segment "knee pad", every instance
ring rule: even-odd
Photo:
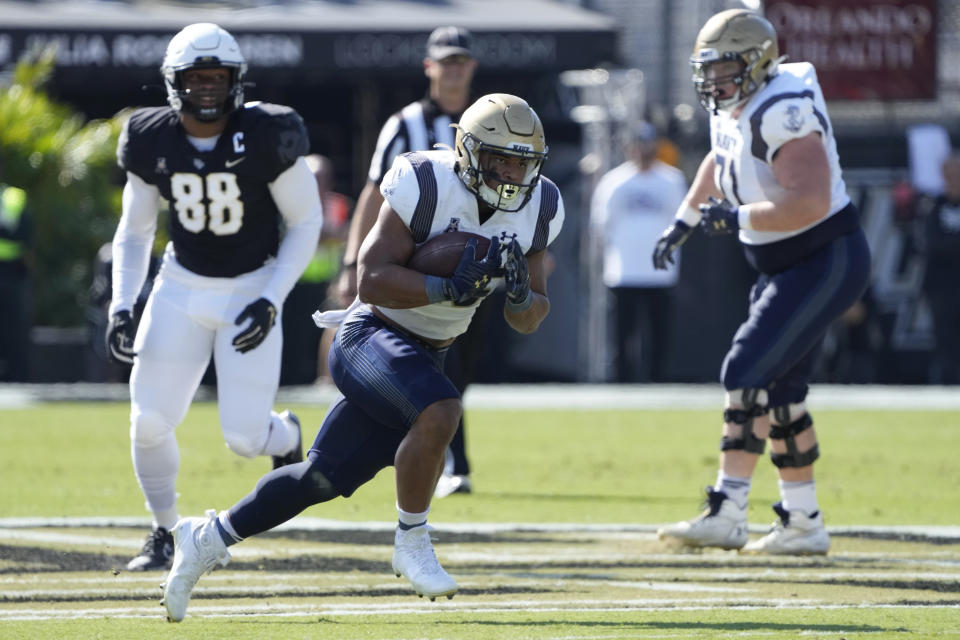
[[[174,426],[159,413],[152,411],[147,411],[134,414],[131,422],[130,435],[131,441],[135,447],[144,448],[153,448],[161,445],[173,436]]]
[[[767,411],[767,392],[763,389],[747,388],[727,391],[726,406],[723,413],[723,421],[740,425],[742,430],[741,438],[722,437],[720,443],[720,451],[737,450],[743,450],[750,453],[763,454],[765,447],[765,440],[756,437],[753,431],[753,423],[755,418],[764,415]],[[730,406],[735,403],[742,404],[742,408],[734,408]]]
[[[771,426],[770,439],[783,440],[788,451],[784,453],[775,453],[771,451],[770,457],[774,465],[779,468],[796,468],[811,465],[819,456],[819,450],[817,442],[807,451],[801,453],[797,449],[795,436],[814,425],[812,419],[808,413],[804,413],[801,417],[786,424],[775,424]],[[780,413],[781,417],[789,413]],[[778,407],[775,412],[782,408]]]
[[[264,449],[269,431],[269,421],[267,427],[256,433],[250,434],[237,431],[232,431],[224,430],[223,433],[226,445],[232,452],[242,457],[249,458],[254,458],[262,454]]]

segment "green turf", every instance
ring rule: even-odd
[[[703,486],[715,480],[720,414],[712,411],[516,411],[470,410],[467,435],[475,493],[466,500],[458,496],[433,504],[433,521],[593,522],[656,523],[691,517],[698,508]],[[960,412],[822,411],[815,416],[823,456],[817,464],[818,493],[829,524],[898,524],[955,525],[960,508],[960,467],[955,460],[960,447]],[[126,403],[48,404],[28,409],[0,410],[0,465],[5,479],[0,488],[0,515],[9,516],[147,516],[130,461]],[[181,450],[180,507],[185,514],[225,508],[247,493],[269,466],[267,459],[246,460],[225,449],[213,403],[196,403],[177,432]],[[392,470],[386,469],[348,501],[340,499],[310,508],[306,515],[349,520],[391,520],[395,517]],[[762,460],[754,479],[750,521],[763,523],[774,517],[768,506],[778,498],[774,468]],[[294,407],[303,421],[305,439],[312,438],[324,412],[318,407]]]
[[[796,611],[762,612],[769,620],[758,620],[758,611],[736,609],[698,612],[693,616],[686,611],[567,613],[544,612],[483,614],[439,613],[401,616],[394,620],[385,620],[383,616],[300,616],[267,621],[253,616],[249,617],[188,621],[176,626],[157,620],[112,620],[34,623],[3,637],[13,640],[140,637],[155,640],[198,638],[208,640],[256,640],[265,638],[343,640],[377,639],[418,640],[506,640],[668,638],[735,638],[739,640],[806,637],[853,640],[866,638],[871,640],[953,638],[960,637],[955,611],[897,608],[879,611],[848,609],[839,610],[821,609]]]
[[[829,557],[765,558],[720,551],[678,552],[643,531],[470,533],[443,531],[445,522],[660,523],[693,516],[703,487],[715,479],[719,411],[470,411],[466,420],[475,494],[434,501],[431,519],[441,535],[436,552],[462,588],[454,600],[431,603],[417,598],[390,570],[392,531],[295,531],[258,536],[238,546],[230,566],[200,579],[186,620],[177,626],[165,622],[159,601],[161,574],[114,572],[137,550],[144,532],[140,527],[0,529],[0,638],[201,638],[205,639],[596,640],[627,638],[822,638],[839,639],[960,638],[960,544],[834,534]],[[829,525],[958,525],[960,474],[960,416],[957,412],[823,411],[815,415],[823,456],[817,464],[819,495]],[[130,462],[126,403],[83,403],[0,410],[0,517],[147,516]],[[243,460],[224,448],[213,403],[197,403],[178,430],[181,451],[180,506],[184,515],[225,508],[248,492],[269,465],[267,459]],[[350,499],[311,507],[304,515],[352,521],[392,521],[395,517],[392,473],[387,469]],[[755,525],[772,520],[769,504],[777,499],[775,472],[762,460],[755,478],[750,517]],[[325,411],[319,407],[295,407],[310,439]]]

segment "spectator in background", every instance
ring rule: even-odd
[[[339,285],[339,300],[342,306],[350,305],[356,295],[356,269],[358,252],[361,244],[376,220],[384,199],[379,190],[379,183],[399,154],[412,151],[432,150],[437,144],[453,148],[455,137],[454,125],[469,104],[472,79],[477,63],[471,52],[472,35],[465,29],[454,26],[440,26],[431,33],[427,42],[427,56],[423,59],[424,72],[429,81],[428,94],[390,116],[380,131],[365,187],[359,197],[350,227]],[[472,380],[484,342],[483,336],[489,323],[495,320],[489,304],[482,304],[474,316],[469,329],[458,338],[446,355],[445,371],[462,395]],[[453,493],[469,493],[471,488],[463,422],[463,418],[448,451],[445,468],[436,489],[436,497],[444,497]]]
[[[285,301],[282,315],[283,347],[280,385],[313,384],[318,378],[327,376],[326,358],[333,330],[318,330],[311,317],[315,310],[326,307],[330,284],[338,274],[342,258],[351,204],[347,197],[332,190],[333,166],[328,157],[313,153],[304,159],[314,176],[323,207],[324,223],[314,256]]]
[[[22,189],[3,183],[3,165],[0,157],[0,302],[3,310],[0,314],[0,382],[26,382],[29,376],[28,361],[33,305],[29,269],[33,236],[33,219],[28,206],[27,193]]]
[[[642,120],[629,129],[626,150],[627,161],[611,170],[601,178],[594,193],[591,208],[591,225],[594,234],[603,240],[603,282],[611,289],[615,303],[616,337],[615,361],[616,379],[620,383],[659,382],[665,380],[665,356],[669,340],[672,301],[671,292],[679,277],[679,255],[667,270],[656,270],[649,259],[660,232],[670,223],[686,192],[686,181],[679,170],[657,159],[658,137],[655,127]]]
[[[918,204],[919,212],[925,222],[925,243],[927,257],[923,288],[932,312],[936,344],[934,352],[930,382],[936,384],[960,384],[960,153],[954,152],[943,162],[944,192],[935,198],[923,198]]]

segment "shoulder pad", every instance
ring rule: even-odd
[[[803,137],[814,131],[826,134],[828,127],[826,119],[815,108],[813,91],[808,90],[797,92],[787,92],[773,96],[750,118],[751,126],[753,131],[752,152],[754,156],[765,162],[771,162],[774,154],[781,146],[790,140]]]
[[[287,106],[268,103],[250,103],[238,114],[242,119],[242,125],[256,141],[257,148],[263,151],[263,159],[272,175],[271,180],[291,166],[301,156],[308,155],[310,147],[309,138],[303,120],[295,110]]]
[[[179,120],[177,113],[171,107],[149,107],[139,109],[133,112],[124,124],[118,140],[117,153],[117,161],[121,169],[139,174],[138,160],[155,148],[155,140],[161,132],[176,126]]]

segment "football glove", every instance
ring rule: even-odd
[[[105,338],[107,358],[113,363],[133,365],[134,360],[133,344],[135,333],[134,322],[130,310],[121,310],[112,315],[109,320]]]
[[[273,304],[265,298],[261,297],[250,304],[236,317],[235,324],[239,326],[249,319],[251,321],[248,327],[236,335],[231,343],[239,353],[245,353],[259,346],[266,338],[275,322],[277,312]]]
[[[706,234],[711,236],[726,235],[736,232],[739,228],[739,214],[737,206],[725,200],[719,200],[713,196],[709,196],[709,204],[700,204],[699,209],[703,215],[700,224]]]
[[[694,228],[690,226],[681,220],[675,218],[674,223],[667,227],[656,244],[652,257],[654,268],[658,270],[664,270],[668,268],[668,264],[675,264],[673,254],[690,236],[693,232]]]
[[[514,239],[506,250],[506,261],[504,267],[505,289],[506,297],[509,304],[513,305],[515,310],[521,310],[529,307],[532,297],[530,286],[529,264],[518,242]]]
[[[492,279],[501,275],[503,271],[500,262],[500,247],[498,237],[492,236],[488,250],[485,256],[478,260],[476,256],[477,238],[469,239],[456,269],[451,277],[443,279],[443,294],[446,299],[451,301],[457,306],[467,306],[471,305],[491,292],[490,286]]]

